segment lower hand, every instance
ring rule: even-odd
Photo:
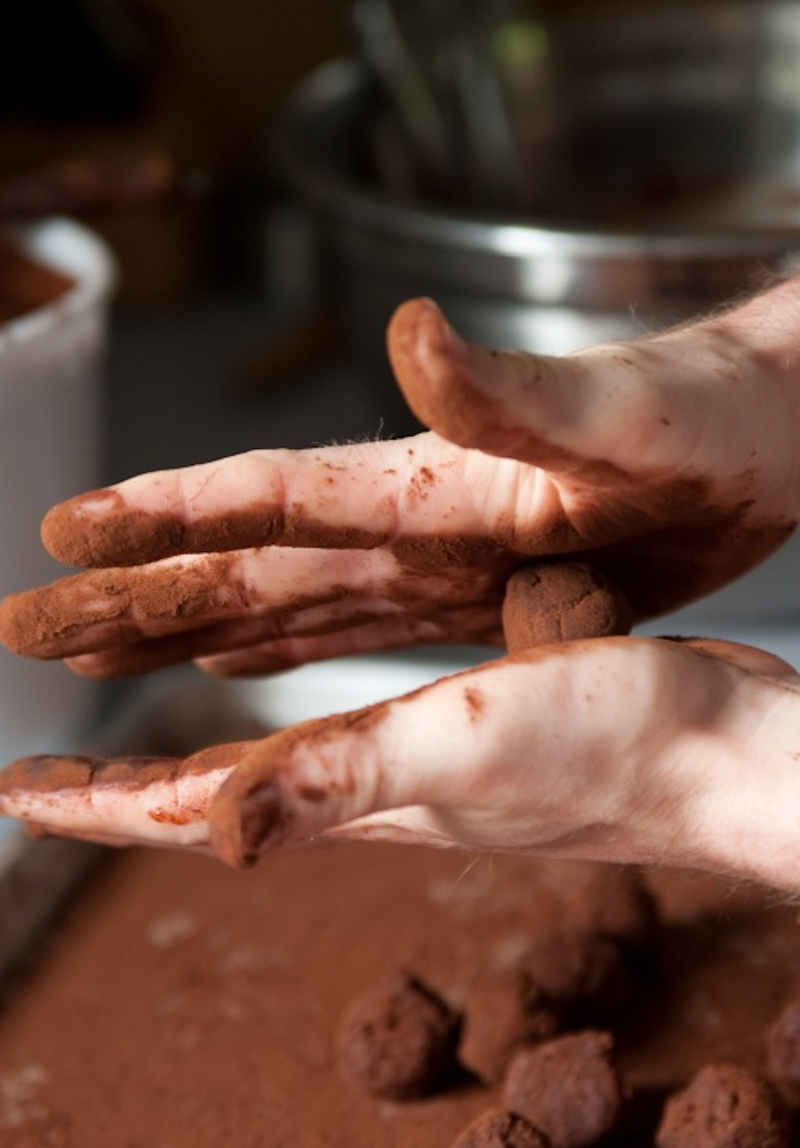
[[[800,890],[800,853],[796,812],[800,805],[800,678],[784,661],[757,650],[721,641],[611,638],[532,649],[436,682],[409,695],[347,714],[307,722],[256,742],[218,747],[182,761],[80,763],[75,785],[65,785],[64,759],[28,759],[0,774],[0,810],[57,831],[118,843],[137,841],[212,849],[229,864],[248,864],[275,848],[341,838],[420,843],[492,852],[510,850],[536,855],[689,867],[762,881],[787,890]]]

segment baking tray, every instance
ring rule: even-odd
[[[227,681],[205,677],[192,667],[161,674],[135,687],[77,752],[99,755],[186,755],[207,745],[246,739],[310,718],[354,708],[408,692],[448,674],[476,665],[496,653],[480,647],[440,648],[435,652],[348,658],[312,665],[262,680]],[[107,847],[61,838],[35,839],[22,823],[0,819],[0,980],[18,965],[72,895],[109,851]]]

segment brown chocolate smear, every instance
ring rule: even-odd
[[[155,636],[172,628],[171,623],[180,619],[182,628],[188,629],[248,612],[247,592],[234,576],[236,557],[223,555],[209,555],[190,565],[142,572],[113,568],[69,576],[51,585],[8,596],[0,604],[0,641],[17,654],[46,658],[91,652],[121,645],[125,640],[141,638],[143,623],[157,623],[150,631]],[[225,586],[225,603],[221,604],[220,589]]]

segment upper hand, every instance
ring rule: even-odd
[[[259,673],[337,654],[439,641],[501,644],[500,605],[508,574],[536,558],[568,554],[590,559],[626,593],[637,621],[670,610],[712,591],[755,565],[781,544],[800,518],[799,382],[800,281],[795,280],[724,315],[632,343],[595,348],[559,359],[518,353],[495,354],[460,341],[431,302],[417,300],[399,309],[389,329],[389,350],[397,378],[411,406],[431,431],[409,439],[295,451],[256,451],[215,463],[143,476],[69,501],[48,514],[42,534],[51,552],[66,562],[99,568],[6,600],[0,612],[0,639],[24,655],[67,659],[82,674],[113,677],[191,658],[217,674]]]

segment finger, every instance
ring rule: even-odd
[[[19,760],[0,771],[0,814],[23,820],[39,832],[70,836],[112,845],[149,844],[209,850],[208,815],[215,792],[254,743],[244,742],[204,750],[186,759],[151,757],[98,758],[37,756]]]
[[[256,622],[252,630],[243,625],[210,627],[205,630],[145,641],[67,659],[68,666],[80,676],[96,680],[111,680],[141,675],[193,661],[205,672],[220,677],[248,677],[268,675],[309,663],[351,655],[440,643],[446,639],[441,624],[431,621],[405,616],[379,619],[312,636],[262,638],[269,628]]]
[[[423,423],[457,444],[541,466],[556,476],[574,478],[598,486],[613,486],[631,476],[699,473],[723,481],[740,479],[746,463],[752,479],[753,458],[794,457],[786,402],[764,402],[765,387],[775,389],[758,356],[728,327],[703,323],[639,341],[596,347],[560,358],[517,352],[495,352],[465,341],[452,329],[434,302],[417,299],[400,306],[389,324],[388,348],[395,375],[412,409]]]
[[[61,561],[78,566],[111,566],[148,563],[170,555],[229,551],[271,545],[368,549],[384,544],[398,533],[423,536],[442,526],[442,515],[447,515],[447,534],[475,535],[480,528],[467,485],[462,481],[459,451],[434,436],[421,435],[411,439],[304,450],[255,451],[207,464],[137,476],[107,489],[80,495],[49,510],[42,525],[42,540],[49,551]]]
[[[402,607],[392,605],[391,585],[399,570],[393,556],[380,550],[363,555],[349,552],[277,549],[173,558],[149,566],[86,572],[63,579],[53,584],[7,597],[0,605],[0,640],[17,654],[41,658],[70,657],[198,631],[198,638],[186,637],[186,654],[213,652],[240,644],[242,632],[252,641],[291,632],[293,623],[299,629],[334,625],[338,603],[349,613],[358,608],[387,614]],[[218,644],[202,645],[209,634]],[[380,590],[386,591],[387,601],[379,601]]]
[[[368,622],[336,632],[303,637],[287,638],[238,649],[225,654],[197,659],[198,666],[207,673],[224,678],[259,676],[291,669],[314,662],[377,652],[407,649],[429,645],[440,644],[447,639],[442,626],[437,622],[407,616]]]

